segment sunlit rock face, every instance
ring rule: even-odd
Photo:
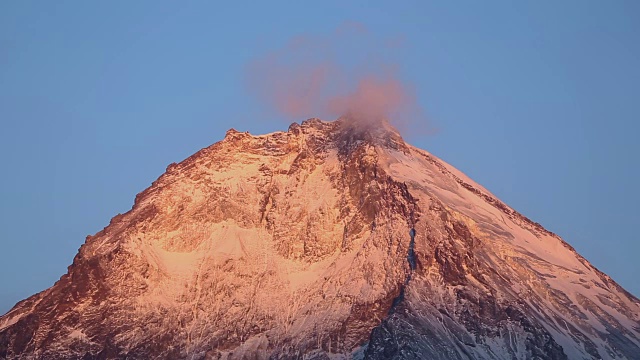
[[[0,359],[342,359],[640,359],[640,302],[592,266],[560,238],[506,206],[485,189],[429,153],[406,144],[395,130],[384,123],[365,126],[342,119],[330,123],[311,119],[280,132],[260,136],[229,130],[223,140],[174,165],[137,197],[131,212],[114,217],[108,227],[87,239],[64,276],[54,286],[17,304],[10,312],[0,318]]]

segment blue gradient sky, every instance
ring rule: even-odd
[[[640,246],[636,229],[640,221],[639,169],[640,63],[640,1],[582,1],[406,2],[401,5],[367,1],[264,2],[222,6],[221,2],[34,2],[26,1],[0,2],[0,154],[0,313],[4,313],[17,301],[52,285],[66,270],[86,236],[102,229],[115,214],[129,211],[135,196],[164,172],[164,168],[221,139],[229,127],[261,133],[287,128],[288,123],[250,96],[244,86],[244,71],[249,62],[300,34],[328,34],[346,21],[358,21],[379,36],[402,35],[405,45],[398,56],[401,76],[412,83],[438,134],[405,138],[457,167],[514,208],[561,236],[591,262],[636,295],[640,295]]]

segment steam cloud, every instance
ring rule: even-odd
[[[377,39],[362,25],[352,22],[341,27],[328,36],[303,36],[292,39],[282,48],[264,55],[250,64],[247,73],[249,90],[262,101],[285,117],[295,120],[311,117],[334,118],[344,116],[358,124],[371,125],[385,119],[400,127],[405,127],[411,123],[424,120],[423,112],[417,104],[413,89],[400,79],[396,70],[398,66],[393,59],[399,49],[398,42],[391,40],[382,41]]]

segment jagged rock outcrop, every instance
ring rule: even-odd
[[[397,359],[640,359],[640,302],[583,259],[563,240],[508,207],[479,185],[429,153],[406,144],[394,129],[383,123],[365,128],[344,118],[333,122],[311,119],[282,132],[256,136],[229,129],[224,139],[177,164],[171,164],[159,179],[137,196],[132,211],[114,217],[107,227],[85,241],[67,272],[54,286],[17,304],[10,312],[0,318],[0,359],[106,359],[110,358],[199,359],[334,359],[338,358]]]

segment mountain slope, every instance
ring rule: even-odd
[[[366,126],[343,119],[332,122],[310,119],[285,131],[256,137],[230,129],[224,140],[202,150],[179,164],[174,164],[149,188],[138,195],[131,211],[113,218],[108,227],[87,239],[64,276],[54,286],[17,304],[10,312],[0,318],[0,358],[153,358],[176,359],[258,358],[485,359],[640,358],[640,302],[583,259],[561,239],[508,207],[480,186],[429,153],[408,145],[389,125]]]

